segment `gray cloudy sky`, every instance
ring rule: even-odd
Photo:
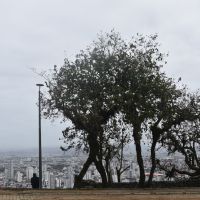
[[[62,65],[65,56],[71,56],[83,49],[94,40],[100,31],[107,32],[114,28],[117,31],[121,33],[123,37],[128,39],[137,32],[145,34],[159,33],[159,40],[162,44],[161,50],[169,53],[168,63],[165,69],[170,76],[175,77],[181,76],[184,83],[188,84],[191,89],[196,89],[200,87],[199,81],[200,67],[200,0],[72,0],[0,0],[0,149],[8,150],[15,148],[19,148],[37,147],[38,143],[38,115],[36,106],[38,91],[35,84],[43,81],[28,68],[35,67],[38,71],[52,68],[54,64]],[[54,123],[50,123],[49,120],[43,120],[43,146],[60,146],[58,139],[61,135],[60,131],[65,124]]]

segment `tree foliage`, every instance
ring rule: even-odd
[[[200,161],[199,155],[200,135],[199,125],[200,125],[199,116],[200,118],[200,99],[198,93],[194,94],[188,93],[182,97],[182,101],[180,102],[179,107],[180,111],[179,116],[176,117],[178,123],[174,123],[168,131],[166,131],[161,140],[162,147],[165,147],[170,155],[172,154],[179,153],[184,157],[185,162],[185,166],[181,168],[174,164],[171,165],[171,170],[172,171],[180,174],[184,174],[193,177],[200,176],[200,165],[199,161]],[[169,170],[170,166],[167,166]]]
[[[156,168],[156,145],[159,143],[166,147],[169,151],[173,150],[184,153],[177,145],[184,142],[179,137],[183,139],[184,133],[188,137],[188,132],[183,133],[186,129],[182,127],[185,123],[192,131],[192,126],[187,125],[189,120],[192,125],[197,118],[197,107],[192,106],[197,104],[197,98],[195,101],[188,97],[184,88],[178,87],[176,82],[172,79],[167,77],[161,68],[166,64],[165,57],[167,56],[159,51],[159,45],[157,41],[157,35],[143,36],[138,34],[128,42],[123,40],[119,34],[111,30],[111,33],[99,35],[97,39],[85,50],[76,55],[75,60],[65,59],[64,65],[59,68],[55,66],[53,72],[49,75],[46,83],[48,90],[48,95],[43,97],[43,107],[44,115],[48,118],[62,116],[64,120],[70,120],[73,125],[63,130],[63,135],[68,149],[72,148],[81,149],[88,153],[88,157],[80,173],[76,179],[78,184],[82,180],[89,166],[94,163],[101,176],[103,185],[106,186],[108,182],[111,182],[110,167],[110,162],[114,157],[119,159],[119,164],[116,169],[120,176],[124,171],[122,162],[124,148],[130,141],[134,141],[136,150],[137,161],[140,169],[140,186],[144,186],[145,182],[145,174],[141,141],[143,136],[148,136],[151,140],[151,160],[152,166],[148,183],[152,184],[153,174]],[[193,130],[191,139],[196,137]],[[185,155],[190,151],[187,148]],[[190,141],[187,137],[187,142]]]

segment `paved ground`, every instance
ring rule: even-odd
[[[149,189],[141,190],[137,189],[129,190],[125,189],[111,190],[41,190],[17,190],[19,189],[13,190],[8,190],[0,189],[0,200],[148,200],[186,200],[200,200],[200,188],[185,188],[180,189],[152,189],[154,190]]]

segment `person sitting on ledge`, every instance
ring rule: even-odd
[[[33,189],[38,189],[39,187],[39,179],[36,174],[37,173],[33,173],[33,177],[31,179],[31,184]]]

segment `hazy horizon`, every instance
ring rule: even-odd
[[[200,29],[199,24],[200,14],[199,9],[200,5],[200,1],[196,0],[187,1],[179,0],[151,0],[112,0],[108,1],[104,0],[76,0],[72,1],[66,0],[20,0],[16,1],[12,0],[0,0],[0,24],[1,28],[0,37],[0,43],[1,47],[0,52],[0,97],[1,101],[0,106],[0,149],[8,150],[12,148],[18,149],[23,148],[38,148],[38,110],[36,105],[38,98],[38,89],[35,84],[44,82],[44,80],[32,72],[29,68],[35,68],[39,71],[52,69],[55,64],[59,66],[63,64],[65,57],[72,57],[82,49],[86,48],[92,41],[96,39],[99,32],[110,32],[113,28],[122,35],[123,38],[129,39],[138,32],[145,35],[158,33],[158,40],[161,44],[160,50],[169,54],[168,63],[164,69],[169,76],[175,78],[182,77],[182,83],[187,84],[190,89],[195,90],[199,88],[200,60]],[[53,123],[47,119],[42,119],[42,145],[59,147],[62,143],[59,139],[62,135],[61,131],[67,124],[60,124],[58,120]]]

